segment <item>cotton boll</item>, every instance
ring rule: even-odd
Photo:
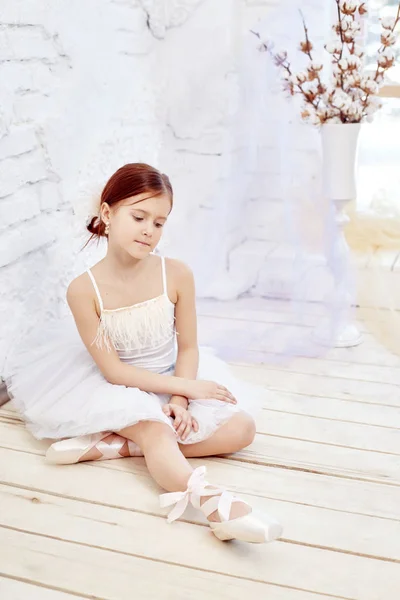
[[[361,65],[361,61],[359,57],[352,55],[353,56],[349,56],[347,60],[349,69],[354,70],[354,69],[358,69]]]
[[[350,44],[355,42],[355,36],[354,32],[350,31],[347,32],[343,34],[343,38],[345,42]]]
[[[295,75],[296,82],[297,84],[301,84],[305,82],[306,81],[308,77],[307,73],[303,72],[299,72],[299,73]]]
[[[329,116],[328,110],[326,109],[320,109],[316,111],[316,113],[320,123],[323,123],[327,121]]]
[[[314,126],[315,122],[315,113],[314,109],[309,108],[309,105],[306,105],[303,110],[302,109],[301,116],[302,120],[306,123],[313,124]]]
[[[381,56],[383,56],[390,61],[394,60],[395,56],[393,50],[390,48],[385,48],[382,53]]]
[[[379,56],[378,59],[378,64],[382,67],[386,69],[390,68],[393,64],[395,59],[393,51],[390,47],[386,47]]]
[[[325,46],[326,51],[331,54],[340,54],[342,47],[341,42],[336,40],[327,43]]]
[[[354,76],[352,75],[348,75],[346,78],[345,83],[347,87],[353,87],[355,85],[356,81]]]
[[[361,28],[360,24],[356,21],[350,20],[342,20],[341,25],[342,31],[343,33],[347,32],[351,32],[355,33],[359,32]]]
[[[281,51],[275,55],[275,60],[277,64],[281,64],[285,62],[286,61],[288,56],[286,51]]]
[[[346,108],[351,104],[351,100],[346,93],[345,93],[341,90],[337,90],[334,94],[332,100],[332,105],[337,108],[341,110]]]
[[[392,30],[395,27],[396,21],[395,17],[389,16],[381,18],[381,24],[384,29]]]
[[[395,34],[390,31],[384,31],[381,35],[381,42],[386,46],[391,46],[395,44],[397,40],[397,38],[396,34]]]
[[[308,70],[320,71],[324,68],[323,67],[322,63],[318,63],[318,62],[313,61],[309,63]]]
[[[327,102],[329,101],[329,97],[335,92],[336,87],[335,87],[332,85],[327,85],[326,88],[325,92],[323,96],[324,101]]]
[[[361,25],[359,21],[351,21],[351,28],[354,33],[358,33],[361,32]]]
[[[357,102],[355,101],[351,103],[350,103],[348,107],[346,107],[346,112],[347,110],[348,115],[356,115],[359,111],[359,107]]]
[[[318,83],[313,81],[314,82],[310,82],[307,87],[307,91],[312,92],[310,93],[316,94],[319,92]]]
[[[366,3],[367,2],[362,2],[358,10],[360,15],[367,15],[368,13],[368,9]]]
[[[348,117],[353,121],[351,122],[357,122],[361,120],[363,113],[364,108],[363,104],[359,101],[352,101],[347,108],[347,113]]]
[[[379,91],[379,87],[378,85],[373,79],[369,78],[364,78],[361,83],[361,86],[363,90],[369,93],[373,94],[378,92]]]
[[[295,93],[294,84],[287,80],[283,80],[283,91],[288,93],[290,97],[291,96],[294,96]]]
[[[321,124],[321,120],[317,114],[312,114],[310,117],[309,122],[313,125],[319,125]]]
[[[304,122],[308,124],[315,125],[321,124],[320,123],[319,119],[317,116],[314,107],[307,103],[303,103],[303,109],[301,113],[301,117]]]
[[[325,110],[327,110],[327,117],[330,119],[334,118],[336,114],[335,108],[329,107]]]
[[[359,7],[359,3],[354,0],[340,0],[339,5],[342,12],[347,15],[351,15],[355,13]]]
[[[362,57],[364,55],[364,51],[362,47],[356,44],[353,51],[355,56],[360,57]]]

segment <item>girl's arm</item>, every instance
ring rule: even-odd
[[[168,279],[173,281],[177,295],[177,299],[175,311],[178,349],[175,371],[175,376],[186,379],[192,380],[196,379],[198,370],[199,360],[199,356],[197,336],[197,322],[195,300],[195,287],[193,275],[189,267],[177,260],[167,259],[167,265],[170,269],[171,277]],[[169,403],[179,404],[187,409],[188,403],[188,398],[174,394]]]
[[[67,300],[80,335],[87,349],[91,355],[105,378],[112,384],[138,388],[143,391],[161,394],[167,394],[183,396],[188,393],[189,381],[182,377],[155,374],[147,370],[123,363],[120,359],[115,349],[100,348],[92,343],[96,336],[99,323],[99,317],[97,312],[96,303],[90,283],[84,274],[73,281],[70,285],[67,292]]]

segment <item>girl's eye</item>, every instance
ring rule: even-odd
[[[158,228],[162,228],[163,226],[164,225],[160,223],[156,223],[156,227]]]
[[[143,219],[142,217],[138,217],[134,215],[133,216],[135,220],[135,221],[139,222],[144,220]]]

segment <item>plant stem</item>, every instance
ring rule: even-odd
[[[337,62],[339,63],[343,56],[344,48],[344,41],[342,25],[342,15],[339,2],[341,0],[335,0],[337,6],[338,20],[339,32],[342,46],[339,58]],[[340,77],[340,86],[343,91],[344,91],[344,84],[343,75],[341,72]],[[341,110],[340,113],[340,118],[343,123],[345,122],[345,118]]]
[[[310,42],[308,32],[308,30],[304,16],[302,11],[300,9],[300,13],[302,20],[303,26],[305,34],[306,43],[308,48],[310,47]],[[322,83],[319,72],[317,72],[317,78],[319,89],[322,89]],[[311,62],[313,61],[313,57],[310,50],[309,49],[306,53],[308,57],[309,57]],[[320,101],[320,97],[317,101],[317,108],[318,108]]]

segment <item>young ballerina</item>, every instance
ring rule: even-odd
[[[237,539],[257,543],[271,541],[281,535],[281,526],[269,516],[256,517],[249,505],[205,481],[205,466],[192,470],[187,458],[233,453],[249,445],[254,439],[255,423],[246,411],[245,396],[253,390],[234,378],[226,364],[214,356],[199,351],[197,342],[194,281],[189,268],[179,261],[161,257],[154,253],[172,208],[173,192],[168,177],[148,165],[136,163],[121,167],[110,179],[103,190],[96,215],[87,227],[93,238],[105,236],[108,242],[106,257],[73,281],[68,288],[67,298],[76,326],[67,338],[46,344],[12,375],[8,382],[9,392],[33,435],[40,439],[61,440],[51,444],[46,458],[54,463],[63,464],[128,456],[144,456],[149,472],[158,484],[168,492],[161,496],[161,506],[173,507],[167,520],[172,521],[182,516],[188,502],[204,513],[214,534],[221,540]]]

